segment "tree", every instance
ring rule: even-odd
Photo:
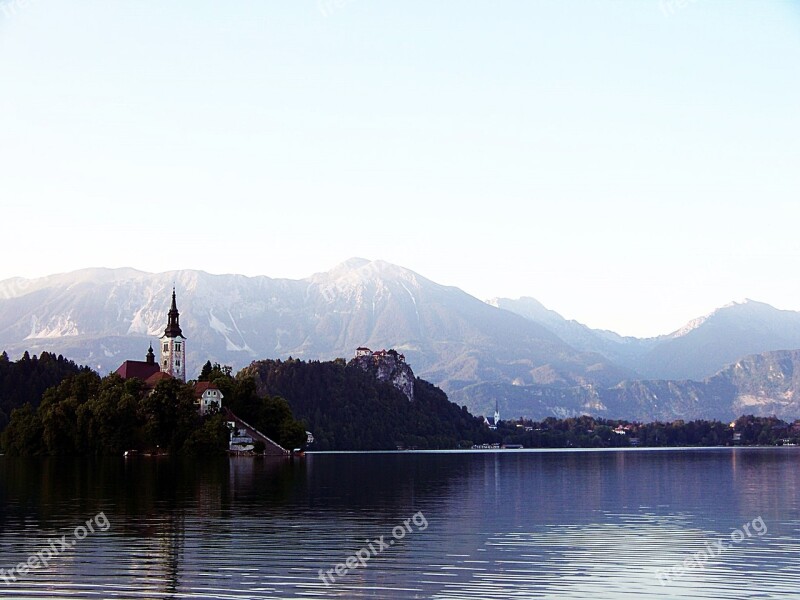
[[[184,453],[196,456],[207,456],[224,454],[228,447],[229,436],[229,432],[225,418],[221,415],[218,415],[205,419],[201,427],[195,430],[190,434],[185,443],[182,450]]]
[[[306,429],[302,423],[289,417],[280,424],[276,441],[283,447],[287,449],[293,449],[302,447],[305,443],[307,439]]]
[[[195,405],[193,388],[177,379],[165,379],[160,381],[152,392],[146,395],[140,404],[139,413],[143,421],[144,442],[152,448],[179,450],[196,426],[199,419]]]
[[[212,365],[210,359],[203,365],[199,378],[198,376],[198,381],[210,381],[210,377],[212,373]]]
[[[142,431],[142,421],[139,411],[139,405],[145,393],[143,382],[137,379],[123,380],[114,374],[103,379],[98,393],[87,401],[78,411],[78,429],[83,440],[85,440],[84,451],[96,455],[109,454],[120,455],[126,450],[143,448]]]
[[[40,418],[30,403],[12,411],[10,423],[3,433],[0,439],[4,452],[10,455],[36,455],[45,453],[45,448],[42,442],[43,425]]]
[[[197,412],[193,387],[175,379],[161,380],[154,390],[147,389],[142,381],[135,378],[124,380],[115,373],[101,379],[96,373],[85,370],[66,378],[45,392],[37,409],[30,402],[12,411],[10,420],[0,439],[3,450],[11,455],[119,455],[127,449],[162,449],[176,452],[182,450],[195,454],[212,454],[225,452],[228,442],[228,431],[225,419],[222,415],[201,418]],[[29,358],[30,365],[36,363],[58,365],[64,358],[45,354],[43,359]],[[6,418],[0,408],[0,426]],[[15,381],[26,383],[24,378]]]
[[[0,356],[0,409],[8,416],[14,409],[22,407],[29,402],[33,408],[38,407],[46,390],[51,387],[59,384],[67,377],[84,372],[91,372],[87,368],[81,367],[63,357],[44,352],[38,357],[31,358],[30,354],[17,361],[9,361],[7,352],[2,352]],[[4,427],[4,423],[0,421],[0,432]]]

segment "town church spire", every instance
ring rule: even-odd
[[[175,288],[173,288],[172,297],[172,302],[171,307],[168,313],[168,323],[165,331],[164,336],[170,338],[183,337],[179,322],[179,312],[176,303],[176,295]]]
[[[173,289],[171,306],[168,315],[168,323],[164,333],[161,339],[161,370],[175,378],[185,382],[186,364],[186,349],[185,338],[182,333],[179,322],[179,312],[177,307],[175,287]]]

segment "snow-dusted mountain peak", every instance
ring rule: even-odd
[[[415,283],[419,280],[425,280],[421,276],[410,270],[382,260],[369,260],[361,258],[352,258],[325,272],[317,273],[306,279],[309,283],[321,285],[329,285],[334,284],[338,287],[354,287],[369,282],[391,282],[402,281]]]
[[[768,322],[774,320],[777,314],[783,312],[768,304],[747,298],[741,301],[733,301],[702,316],[688,322],[683,327],[664,337],[668,339],[681,338],[700,328],[715,319],[756,319]]]

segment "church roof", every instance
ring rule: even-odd
[[[168,313],[168,324],[165,330],[163,337],[174,338],[179,337],[183,337],[179,322],[179,312],[176,305],[176,293],[174,287],[173,289],[171,307]]]
[[[146,381],[155,374],[160,372],[160,368],[158,364],[142,361],[127,360],[114,372],[119,375],[124,379],[137,378]]]
[[[146,379],[145,383],[148,388],[154,388],[160,381],[173,378],[170,374],[160,371],[152,375]]]

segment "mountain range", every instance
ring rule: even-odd
[[[412,271],[383,261],[352,259],[331,270],[298,280],[209,274],[201,271],[185,270],[153,274],[130,269],[88,269],[36,279],[15,278],[0,282],[0,346],[11,355],[54,351],[106,374],[127,359],[143,359],[150,342],[155,348],[165,326],[172,288],[176,289],[183,330],[188,339],[188,376],[195,376],[206,359],[239,369],[258,359],[295,357],[309,360],[351,357],[357,347],[394,348],[405,355],[417,374],[443,388],[454,401],[484,415],[499,402],[503,417],[527,416],[537,418],[584,413],[641,420],[684,418],[729,418],[743,411],[800,418],[800,392],[795,394],[795,366],[800,367],[800,355],[790,351],[800,348],[800,314],[749,300],[723,307],[670,334],[648,339],[625,337],[568,320],[531,298],[480,300],[457,288],[439,285]]]

